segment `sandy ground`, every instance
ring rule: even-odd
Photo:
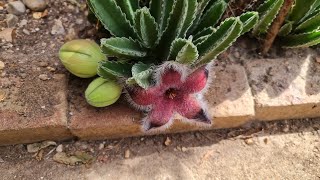
[[[45,156],[44,160],[38,161],[30,153],[26,152],[26,147],[23,145],[0,147],[0,157],[3,161],[0,165],[0,179],[6,180],[11,179],[57,179],[61,180],[78,179],[98,180],[111,179],[139,180],[144,179],[214,179],[283,179],[298,180],[303,179],[307,180],[320,179],[320,120],[302,120],[300,121],[285,121],[259,124],[254,127],[248,127],[244,129],[222,130],[171,135],[136,138],[99,142],[71,142],[63,143],[66,152],[81,149],[92,154],[97,157],[96,161],[89,165],[68,166],[52,161],[52,155]],[[112,152],[107,150],[107,144],[120,143],[118,150]],[[129,157],[125,158],[124,152],[129,149],[131,153]],[[163,144],[168,137],[172,142],[167,146]],[[102,142],[106,145],[103,149],[97,150]],[[103,153],[105,158],[100,158]]]

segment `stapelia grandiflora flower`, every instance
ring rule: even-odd
[[[133,88],[128,90],[131,98],[135,104],[142,108],[149,108],[149,112],[147,116],[144,120],[144,130],[148,130],[162,126],[169,125],[172,120],[175,113],[177,113],[184,117],[189,121],[200,122],[208,124],[211,124],[211,121],[208,117],[203,106],[204,103],[196,96],[201,95],[201,91],[205,88],[207,84],[208,74],[208,70],[204,67],[202,67],[192,73],[188,76],[184,78],[182,74],[178,71],[172,68],[168,69],[163,73],[161,74],[159,83],[155,86],[145,89],[138,87]]]

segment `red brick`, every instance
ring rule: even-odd
[[[54,113],[52,115],[45,117],[44,115],[40,115],[29,117],[25,117],[18,114],[15,109],[2,109],[0,112],[0,145],[5,145],[36,142],[46,140],[64,140],[69,139],[73,137],[67,127],[67,104],[66,91],[67,93],[66,84],[66,79],[65,75],[55,75],[53,79],[42,84],[48,86],[49,89],[53,87],[49,85],[53,85],[59,87],[59,91],[54,94],[53,97],[46,97],[50,99],[55,99],[58,103],[51,107]]]

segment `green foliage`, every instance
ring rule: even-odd
[[[286,18],[286,20],[284,24],[281,28],[278,34],[280,41],[284,47],[290,48],[294,48],[307,47],[316,45],[320,43],[320,0],[296,0],[290,12]],[[253,31],[253,35],[258,35],[265,34],[276,16],[280,10],[281,6],[277,6],[283,3],[283,0],[266,0],[258,9],[260,16],[259,23],[255,27]]]
[[[115,61],[105,62],[101,63],[99,67],[98,74],[103,77],[108,78],[109,75],[116,78],[121,77],[125,77],[128,84],[135,83],[144,88],[149,87],[152,82],[153,66],[159,65],[168,60],[188,65],[191,68],[197,68],[210,62],[231,45],[240,35],[249,31],[257,23],[258,17],[258,13],[254,12],[249,12],[237,17],[229,18],[223,21],[216,27],[224,13],[227,7],[227,0],[151,0],[148,7],[138,7],[138,0],[88,0],[89,6],[108,31],[115,37],[101,40],[101,47],[103,52],[109,57],[116,57]],[[125,60],[125,62],[117,62],[120,60]]]

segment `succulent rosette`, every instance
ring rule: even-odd
[[[115,80],[124,86],[127,96],[127,100],[139,110],[146,112],[146,116],[143,120],[143,128],[146,132],[151,129],[162,127],[168,127],[173,121],[175,114],[181,115],[185,121],[204,124],[211,124],[212,120],[208,115],[206,104],[202,94],[207,89],[210,75],[210,64],[217,56],[228,48],[238,37],[247,32],[256,24],[259,18],[257,12],[247,12],[238,17],[231,17],[220,21],[227,7],[227,1],[223,0],[151,0],[147,7],[140,7],[139,0],[88,0],[89,7],[101,23],[110,33],[113,37],[101,39],[101,50],[110,60],[99,62],[97,74],[106,80]]]

